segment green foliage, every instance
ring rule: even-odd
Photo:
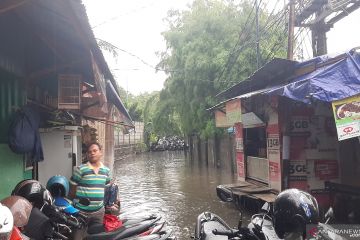
[[[136,150],[134,151],[137,153],[139,153],[147,151],[148,149],[147,145],[144,143],[137,143],[135,147]]]
[[[169,29],[162,33],[167,45],[166,50],[160,53],[161,60],[157,68],[166,70],[168,75],[162,91],[139,97],[127,96],[129,108],[135,116],[141,118],[137,114],[142,113],[142,118],[145,123],[146,138],[149,143],[151,136],[180,135],[198,134],[204,138],[220,134],[224,131],[215,127],[213,114],[205,110],[220,101],[214,97],[217,93],[245,79],[256,70],[255,12],[253,8],[253,1],[247,0],[240,1],[220,0],[195,0],[190,8],[184,11],[169,11],[166,20]],[[286,57],[286,43],[285,20],[279,16],[271,15],[267,10],[259,9],[260,38],[260,62],[262,66],[274,57]]]

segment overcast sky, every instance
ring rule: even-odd
[[[159,61],[156,52],[165,50],[165,43],[160,33],[167,29],[163,21],[169,9],[185,9],[193,0],[83,0],[86,7],[90,22],[96,37],[109,42],[128,53],[118,51],[119,55],[116,61],[110,54],[104,52],[105,57],[119,84],[126,90],[136,95],[145,92],[160,90],[166,77],[165,73],[155,71],[154,67]],[[360,21],[360,10],[357,10],[342,20],[335,24],[334,28],[328,33],[328,53],[342,51],[356,46],[360,46],[360,31],[356,30],[357,25]],[[304,56],[306,59],[311,52],[309,48],[308,53],[304,52]],[[272,3],[276,0],[268,0]],[[137,56],[138,57],[131,56],[130,54]]]

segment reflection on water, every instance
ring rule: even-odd
[[[216,195],[216,186],[220,184],[230,183],[234,182],[235,178],[232,173],[228,171],[201,166],[197,161],[193,162],[186,159],[183,152],[158,152],[132,156],[116,161],[114,169],[114,175],[119,186],[120,196],[122,207],[127,208],[136,208],[142,211],[160,213],[167,221],[169,226],[173,228],[174,232],[178,239],[189,239],[194,232],[195,222],[198,214],[205,211],[210,211],[220,216],[232,226],[236,226],[239,218],[239,211],[235,209],[232,204],[220,202]]]

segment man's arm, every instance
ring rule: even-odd
[[[73,174],[70,180],[70,188],[68,196],[70,199],[74,199],[76,196],[76,192],[78,183],[81,181],[81,172],[79,167],[75,167],[77,168],[74,168]]]
[[[75,198],[76,194],[77,185],[70,184],[70,189],[68,197],[72,200]]]

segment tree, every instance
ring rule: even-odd
[[[169,29],[163,33],[168,48],[160,54],[161,60],[157,67],[167,70],[168,75],[164,88],[161,92],[158,105],[153,117],[153,124],[156,122],[164,128],[177,129],[186,135],[199,134],[204,137],[208,137],[217,133],[212,115],[206,109],[219,101],[213,97],[218,93],[244,79],[256,70],[256,62],[255,45],[254,10],[252,1],[242,1],[238,4],[234,1],[204,0],[195,0],[190,8],[184,12],[170,11],[166,19]],[[270,15],[267,11],[260,9],[260,28],[262,48],[260,61],[264,63],[274,56],[285,56],[286,50],[286,34],[278,29],[285,28],[284,19]]]

